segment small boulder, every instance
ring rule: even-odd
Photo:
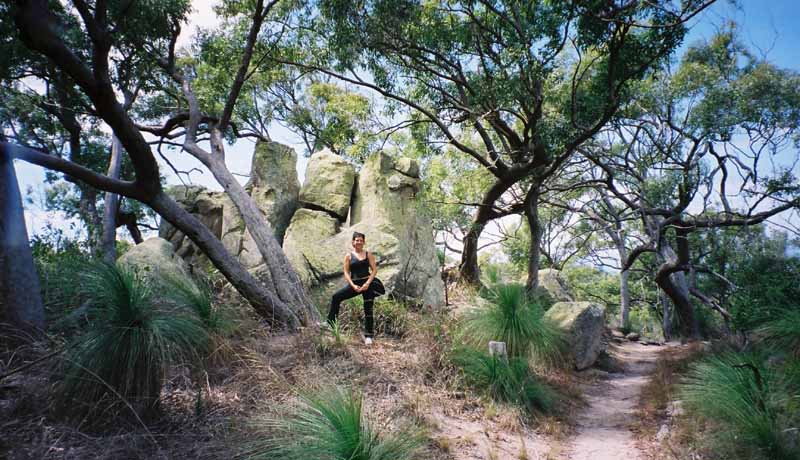
[[[624,337],[628,340],[634,342],[639,340],[641,335],[635,332],[630,332]]]
[[[553,321],[568,333],[571,348],[577,370],[583,370],[593,365],[604,348],[602,339],[605,327],[605,308],[598,304],[590,302],[557,302],[545,314],[545,318]]]
[[[574,299],[565,281],[558,270],[552,269],[541,269],[538,273],[538,294],[550,302],[572,302]]]
[[[312,155],[309,160],[305,175],[305,180],[299,198],[301,206],[313,209],[319,209],[333,214],[343,223],[347,218],[356,177],[355,168],[343,158],[326,149]]]
[[[181,257],[177,256],[172,245],[168,240],[157,237],[152,237],[132,248],[117,260],[119,265],[133,269],[151,279],[170,277],[190,277],[190,270],[187,264]]]

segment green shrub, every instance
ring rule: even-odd
[[[796,358],[800,358],[800,310],[795,309],[793,310],[785,310],[774,319],[763,324],[758,331],[770,344],[781,350],[792,353]]]
[[[538,363],[551,364],[556,363],[563,354],[566,342],[563,333],[556,325],[544,318],[543,310],[537,301],[529,297],[524,286],[517,284],[498,284],[484,292],[486,302],[483,306],[473,309],[465,314],[462,329],[459,337],[462,342],[480,349],[487,346],[489,341],[501,341],[506,343],[509,357],[531,357]]]
[[[724,425],[724,430],[718,430],[717,438],[731,434],[732,438],[720,439],[720,445],[727,445],[742,458],[795,459],[800,455],[796,448],[791,448],[787,438],[788,429],[797,422],[796,412],[788,410],[790,397],[784,380],[779,378],[773,369],[766,366],[761,356],[754,354],[728,353],[707,358],[692,365],[680,390],[681,395],[690,411],[702,417]]]
[[[301,395],[299,404],[289,409],[286,413],[257,422],[257,426],[265,430],[267,439],[250,445],[246,456],[253,459],[314,460],[403,460],[416,458],[422,444],[422,437],[416,429],[402,429],[391,433],[378,430],[366,420],[363,411],[363,397],[354,391],[334,388]]]
[[[209,333],[222,335],[230,331],[233,326],[231,319],[227,316],[223,312],[218,306],[214,304],[213,293],[210,286],[201,280],[194,280],[190,278],[176,275],[170,275],[160,280],[159,290],[166,300],[179,307],[188,307],[195,313]]]
[[[408,308],[402,302],[389,298],[381,297],[374,300],[373,312],[375,333],[402,338],[407,335],[411,328],[411,322]],[[358,296],[343,303],[343,308],[340,312],[339,317],[342,329],[354,332],[363,331],[363,297]]]
[[[78,401],[90,401],[89,411],[118,401],[120,397],[130,402],[137,412],[147,414],[156,408],[167,366],[195,356],[205,344],[207,336],[200,322],[192,315],[182,309],[163,309],[156,302],[150,284],[130,270],[107,264],[96,264],[84,274],[83,293],[91,302],[90,323],[86,332],[75,338],[68,348],[64,381],[60,393],[62,402],[71,405]],[[72,413],[76,407],[70,407]]]
[[[548,412],[552,409],[556,394],[545,384],[537,380],[525,358],[511,358],[507,360],[483,353],[470,348],[463,348],[453,351],[453,362],[460,368],[467,384],[478,391],[484,392],[494,400],[509,403],[523,407],[531,414],[538,412]]]

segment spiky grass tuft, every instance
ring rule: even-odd
[[[531,358],[538,364],[556,364],[563,355],[566,344],[562,331],[554,324],[544,318],[544,311],[536,299],[529,297],[524,286],[517,284],[498,284],[487,290],[484,294],[487,304],[469,311],[465,316],[460,340],[479,349],[485,347],[489,341],[501,341],[506,343],[509,356]]]
[[[92,305],[91,314],[92,320],[86,332],[75,338],[68,350],[64,381],[60,392],[62,403],[70,404],[70,412],[75,412],[77,401],[90,401],[92,406],[84,407],[90,411],[122,398],[131,404],[138,414],[148,414],[157,407],[164,376],[168,366],[195,357],[208,338],[200,322],[193,316],[178,309],[168,310],[162,309],[155,303],[150,283],[131,270],[97,262],[84,276],[84,290]]]
[[[281,416],[258,421],[258,426],[268,432],[268,439],[249,447],[247,457],[251,459],[273,459],[296,460],[316,459],[335,460],[409,460],[417,457],[424,440],[416,429],[405,429],[390,433],[377,431],[366,419],[363,412],[363,398],[357,391],[335,388],[302,394],[299,403]]]
[[[556,398],[555,392],[545,384],[537,380],[526,359],[513,357],[507,360],[493,356],[468,348],[462,348],[453,351],[453,361],[461,370],[466,382],[469,386],[485,393],[495,400],[520,406],[533,415],[537,413],[547,413],[553,409]]]
[[[743,450],[756,449],[750,454],[753,458],[786,459],[797,459],[800,453],[787,442],[785,429],[790,427],[793,415],[787,412],[789,395],[782,380],[766,365],[761,357],[755,354],[728,353],[707,358],[692,365],[679,391],[688,408],[700,416],[724,424],[729,430],[720,431],[733,434],[735,441],[729,440],[725,443],[736,442]]]
[[[779,349],[791,352],[795,358],[800,358],[800,309],[785,310],[779,317],[762,325],[758,331],[771,345]]]

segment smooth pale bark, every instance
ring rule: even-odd
[[[261,316],[273,323],[284,324],[291,329],[296,329],[306,318],[298,317],[292,308],[270,291],[242,266],[234,256],[227,251],[220,240],[204,225],[195,217],[189,213],[163,192],[160,192],[149,204],[158,214],[183,233],[195,244],[199,247],[212,263]]]
[[[7,323],[16,328],[34,332],[43,331],[45,323],[44,306],[42,301],[40,284],[29,242],[20,192],[12,159],[5,155],[0,155],[0,303],[1,307],[0,311],[1,321]]]
[[[299,277],[293,269],[276,238],[272,229],[263,213],[258,207],[255,201],[229,171],[221,155],[213,155],[191,144],[187,150],[204,164],[212,173],[217,181],[237,208],[244,222],[246,228],[252,237],[265,262],[264,282],[269,290],[276,293],[279,300],[285,304],[298,318],[302,318],[304,323],[319,320],[319,313],[308,297]]]
[[[528,270],[527,275],[526,288],[529,293],[534,293],[538,287],[538,273],[540,266],[540,247],[542,235],[542,231],[538,215],[539,197],[539,191],[537,186],[531,186],[525,200],[525,216],[527,220],[530,233],[530,245],[528,257]]]
[[[105,203],[100,250],[103,259],[108,263],[114,263],[116,259],[116,232],[117,224],[116,219],[119,208],[119,195],[111,192],[105,192]],[[120,174],[122,155],[121,153],[122,147],[116,136],[112,136],[111,158],[109,164],[107,176],[117,180]]]

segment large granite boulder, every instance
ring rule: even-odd
[[[282,241],[286,230],[293,215],[298,206],[300,187],[296,172],[297,155],[291,147],[273,141],[260,141],[256,144],[251,166],[251,175],[249,181],[245,187],[256,202],[258,206],[265,214],[278,240]]]
[[[201,186],[192,185],[188,186],[174,186],[167,189],[166,193],[174,199],[185,209],[196,217],[218,237],[221,237],[223,222],[223,209],[230,203],[226,195],[220,192],[209,191]],[[159,229],[159,237],[168,240],[173,246],[177,255],[193,266],[200,266],[208,261],[192,242],[181,232],[167,221],[162,219]]]
[[[538,288],[537,293],[549,304],[557,302],[572,302],[574,298],[571,293],[566,282],[558,270],[552,269],[541,269],[538,273]]]
[[[309,160],[305,175],[305,180],[299,198],[301,205],[306,208],[322,210],[331,213],[341,221],[346,221],[350,206],[356,172],[354,167],[343,158],[326,149],[311,156]]]
[[[173,278],[177,277],[188,278],[191,271],[187,263],[175,253],[173,246],[168,240],[157,237],[152,237],[135,246],[118,259],[118,265],[134,270],[147,277],[160,278]]]
[[[357,231],[366,234],[366,248],[375,254],[378,266],[378,275],[390,293],[420,300],[425,304],[437,306],[444,304],[444,287],[441,280],[430,220],[419,211],[415,198],[419,185],[417,162],[406,158],[395,159],[379,152],[368,159],[359,174],[351,212],[350,226],[337,228],[332,219],[326,218],[323,211],[301,210],[296,213],[286,235],[284,249],[292,263],[312,290],[312,296],[321,303],[326,302],[332,292],[343,285],[343,258],[351,249],[352,232]]]
[[[593,365],[603,349],[602,338],[605,326],[605,308],[598,304],[590,302],[557,302],[545,314],[546,318],[554,322],[567,331],[575,363],[576,369],[583,370]]]

